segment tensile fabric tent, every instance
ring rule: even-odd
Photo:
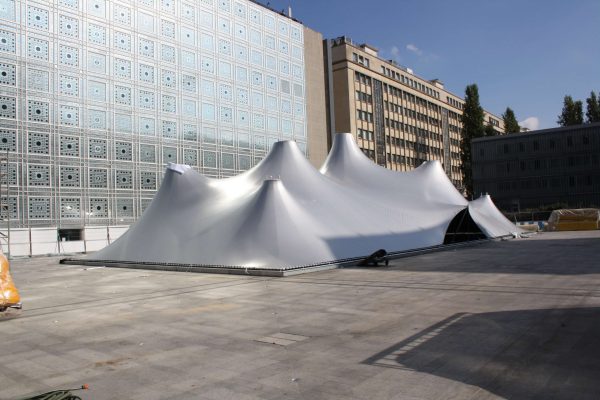
[[[330,153],[321,170],[314,169],[293,141],[276,142],[267,157],[253,168],[237,176],[225,179],[212,179],[202,175],[185,165],[169,164],[162,183],[152,202],[139,220],[121,237],[105,248],[87,257],[83,262],[125,265],[157,265],[240,269],[246,272],[270,270],[292,270],[359,260],[380,249],[393,253],[438,246],[444,243],[448,227],[459,213],[468,213],[479,229],[481,235],[490,238],[515,234],[519,230],[501,215],[488,197],[469,203],[452,185],[438,161],[427,161],[411,172],[394,172],[376,165],[361,152],[351,134],[337,134]]]

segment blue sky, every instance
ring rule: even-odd
[[[514,110],[519,121],[529,118],[530,128],[535,128],[537,118],[539,128],[556,127],[556,119],[561,110],[564,95],[568,94],[585,102],[591,90],[600,91],[600,0],[370,0],[269,0],[272,8],[282,10],[291,5],[294,17],[327,38],[345,35],[351,37],[355,43],[368,43],[380,49],[380,57],[396,59],[400,64],[412,68],[417,75],[427,79],[440,78],[448,90],[462,96],[467,84],[478,83],[481,103],[485,109],[499,115],[509,106]]]

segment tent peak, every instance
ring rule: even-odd
[[[184,174],[192,168],[188,165],[184,164],[179,164],[171,162],[170,161],[167,165],[167,170],[170,170],[182,175]]]

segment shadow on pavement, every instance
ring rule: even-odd
[[[363,364],[391,368],[407,369],[431,374],[475,386],[505,398],[518,399],[598,399],[600,391],[600,308],[568,308],[554,309],[523,310],[474,314],[458,313],[400,342],[365,360]]]
[[[600,273],[600,238],[554,239],[545,239],[541,237],[534,239],[523,239],[492,242],[477,246],[426,255],[413,258],[406,258],[392,261],[390,270],[414,271],[425,272],[430,271],[517,274],[515,273],[538,274],[571,275],[591,274]],[[452,254],[448,255],[454,252],[460,252],[456,257]]]

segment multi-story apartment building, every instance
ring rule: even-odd
[[[473,140],[472,144],[474,193],[489,193],[499,208],[506,211],[535,210],[562,207],[578,208],[587,207],[600,207],[600,123],[594,123],[533,131],[496,137],[486,137]]]
[[[442,82],[436,79],[429,81],[416,76],[413,71],[392,61],[379,58],[377,49],[366,44],[356,45],[348,38],[342,37],[325,42],[327,57],[329,103],[333,105],[329,114],[332,132],[353,132],[362,151],[380,165],[393,170],[404,171],[411,170],[426,160],[441,160],[448,176],[457,187],[462,187],[462,178],[460,170],[460,136],[463,99],[445,90]],[[485,122],[492,124],[499,133],[504,132],[502,119],[486,111]]]
[[[107,238],[107,233],[84,232],[88,227],[126,225],[136,220],[148,205],[159,185],[166,162],[185,163],[211,177],[227,177],[248,169],[262,159],[275,140],[294,139],[315,165],[320,165],[327,153],[327,137],[322,36],[293,19],[250,0],[0,0],[0,150],[8,154],[6,188],[3,192],[3,219],[13,228],[13,254],[37,254],[57,251],[56,238],[74,239]],[[90,250],[85,243],[71,246],[72,251]],[[44,227],[47,233],[31,232],[33,227]]]

